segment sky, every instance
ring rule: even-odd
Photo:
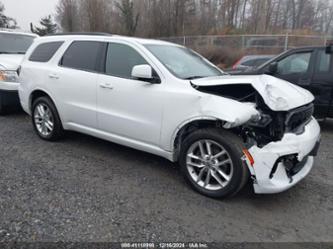
[[[40,19],[45,16],[55,13],[55,7],[58,1],[59,0],[0,0],[5,6],[5,14],[10,17],[14,18],[17,22],[19,27],[24,30],[30,30],[30,22],[32,22],[36,25],[38,24]]]

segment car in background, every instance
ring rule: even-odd
[[[5,113],[12,109],[20,107],[20,104],[18,94],[18,76],[17,71],[24,56],[24,55],[33,42],[37,35],[26,33],[8,30],[0,30],[0,115]]]
[[[243,75],[254,75],[267,74],[290,82],[308,90],[315,96],[315,115],[318,119],[333,118],[333,46],[320,46],[318,47],[307,47],[295,48],[287,51],[274,58],[255,69],[244,72],[229,72],[230,74]]]
[[[226,70],[226,72],[243,72],[247,71],[252,70],[260,66],[274,57],[276,55],[247,55],[245,56],[244,56],[240,59],[233,65],[231,70]]]
[[[246,43],[246,48],[255,48],[259,49],[264,48],[269,48],[278,47],[279,45],[279,38],[275,37],[258,37],[254,38],[250,38]]]

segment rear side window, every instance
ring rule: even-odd
[[[94,41],[74,41],[70,46],[65,53],[60,63],[64,67],[66,67],[80,70],[98,72],[103,72],[105,68],[101,68],[104,63],[104,60],[107,43]]]
[[[29,59],[30,61],[37,62],[48,62],[54,55],[63,43],[62,41],[58,42],[50,42],[41,44],[37,46],[31,55]]]

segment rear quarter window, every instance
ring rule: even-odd
[[[48,62],[54,55],[60,47],[64,42],[62,41],[58,41],[60,42],[49,42],[38,45],[30,56],[29,61],[36,62]]]

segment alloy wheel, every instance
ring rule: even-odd
[[[233,163],[231,158],[229,154],[222,145],[214,141],[210,140],[199,140],[192,145],[188,150],[186,159],[186,163],[187,169],[193,181],[198,185],[203,188],[207,190],[213,191],[220,190],[224,188],[228,185],[232,178],[233,172]]]
[[[53,131],[54,127],[54,120],[53,115],[49,107],[46,105],[42,103],[39,103],[35,108],[34,113],[34,117],[35,125],[37,130],[42,136],[46,137],[50,135]]]

